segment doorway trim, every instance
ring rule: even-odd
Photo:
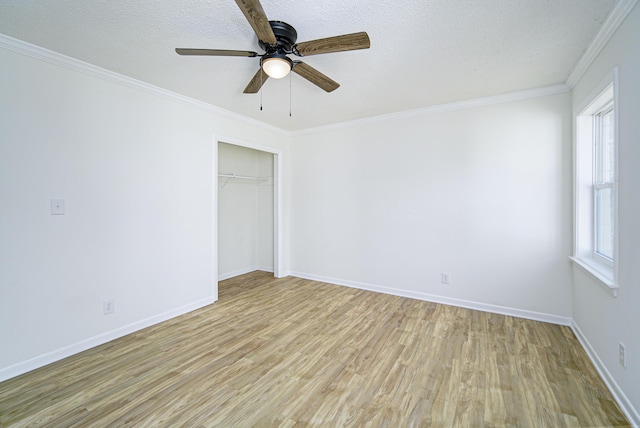
[[[274,216],[273,234],[274,236],[274,277],[279,278],[284,277],[283,260],[283,187],[282,183],[283,169],[283,151],[276,148],[245,141],[230,137],[214,135],[212,152],[213,176],[213,220],[212,233],[213,243],[212,247],[214,267],[213,271],[215,287],[215,296],[217,301],[218,291],[218,143],[224,143],[256,150],[272,154],[274,159],[274,176],[273,180]]]

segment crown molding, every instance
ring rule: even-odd
[[[373,124],[478,107],[542,96],[564,93],[570,91],[639,0],[619,0],[594,39],[570,74],[565,83],[527,90],[498,95],[455,102],[371,117],[295,131],[289,131],[174,92],[156,86],[79,60],[5,35],[0,34],[0,47],[35,59],[108,81],[158,95],[222,117],[242,122],[291,137],[296,136],[320,133],[346,128]]]
[[[282,129],[195,99],[159,87],[100,67],[91,64],[12,37],[0,33],[0,48],[11,51],[45,62],[100,79],[157,95],[225,118],[239,121],[272,131],[287,135],[289,133]]]
[[[569,75],[565,83],[569,88],[573,89],[579,80],[584,74],[588,68],[593,62],[636,4],[639,0],[619,0],[605,20],[600,29],[590,44]]]
[[[296,136],[322,133],[340,129],[381,123],[442,113],[509,102],[544,96],[552,95],[569,92],[571,90],[564,84],[557,84],[533,89],[486,97],[471,99],[458,102],[437,105],[394,113],[353,120],[314,128],[310,128],[298,131],[292,131],[290,136]]]

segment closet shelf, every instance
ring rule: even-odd
[[[238,175],[231,173],[219,173],[218,176],[227,179],[223,183],[222,190],[230,180],[237,180],[235,179],[244,180],[249,180],[259,182],[270,182],[272,179],[272,177],[256,177],[252,176]]]

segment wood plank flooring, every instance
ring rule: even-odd
[[[629,426],[625,418],[569,328],[294,278],[274,279],[270,273],[256,272],[220,282],[218,303],[92,349],[0,384],[0,427],[11,426],[142,426],[281,427],[318,426],[328,427],[481,426],[553,427]]]

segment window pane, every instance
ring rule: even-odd
[[[599,188],[595,190],[595,240],[595,252],[600,255],[610,260],[613,260],[613,232],[614,228],[613,203],[613,188]]]
[[[598,140],[597,142],[596,171],[596,183],[614,183],[614,143],[614,130],[614,111],[610,109],[607,111],[600,113],[597,117],[599,131],[597,136]]]
[[[611,183],[614,181],[614,112],[611,110],[603,116],[603,160],[602,158],[603,166],[603,181]]]

